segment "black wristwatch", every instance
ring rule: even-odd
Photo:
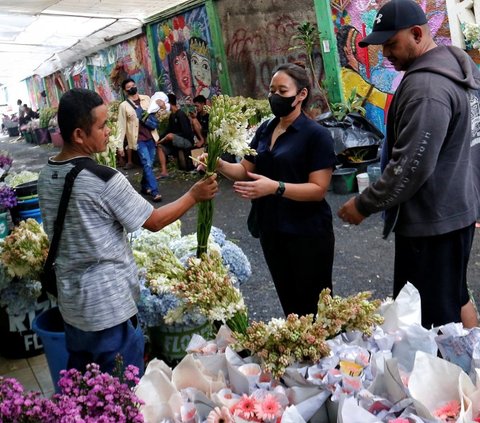
[[[278,187],[274,195],[281,196],[284,194],[285,190],[285,186],[284,182],[280,181],[278,183]]]

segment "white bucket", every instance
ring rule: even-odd
[[[360,193],[366,188],[369,186],[369,177],[368,173],[361,173],[357,175],[356,174],[358,189],[359,193]]]

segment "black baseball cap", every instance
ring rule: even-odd
[[[416,2],[412,0],[391,0],[382,6],[376,15],[372,31],[370,34],[359,42],[359,47],[366,47],[369,45],[378,45],[383,44],[400,30],[414,26],[426,24],[428,21],[424,12]]]

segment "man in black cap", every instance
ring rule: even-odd
[[[391,62],[397,71],[405,71],[404,77],[396,92],[388,112],[386,141],[382,151],[382,177],[359,195],[346,202],[338,211],[339,217],[352,224],[360,224],[364,218],[376,212],[385,211],[384,238],[394,229],[395,233],[394,297],[408,281],[419,290],[422,306],[422,324],[427,327],[462,321],[465,327],[477,326],[476,309],[469,299],[466,279],[467,267],[473,240],[476,219],[479,215],[480,165],[480,72],[466,53],[456,47],[436,46],[423,11],[413,0],[392,0],[384,5],[377,13],[371,33],[359,43],[361,47],[382,44],[383,55]]]

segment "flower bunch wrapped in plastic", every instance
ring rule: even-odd
[[[373,326],[383,323],[383,318],[375,312],[380,304],[380,300],[367,301],[371,294],[367,292],[363,292],[351,297],[343,298],[336,296],[332,298],[329,289],[324,289],[320,294],[317,315],[300,316],[291,313],[286,319],[272,319],[269,323],[259,322],[253,322],[247,329],[245,334],[234,334],[237,340],[236,349],[240,350],[245,349],[260,357],[265,369],[277,378],[283,375],[287,367],[295,362],[304,361],[317,362],[323,357],[331,353],[326,340],[331,338],[344,331],[351,331],[358,330],[370,336]]]
[[[467,46],[473,49],[480,49],[480,25],[475,23],[467,23],[463,24],[463,32]]]
[[[18,173],[10,173],[6,176],[5,181],[6,184],[14,188],[21,184],[38,180],[38,173],[25,170]]]
[[[49,244],[48,238],[41,225],[35,219],[28,219],[25,221],[21,221],[4,240],[3,247],[1,254],[1,259],[7,271],[12,277],[38,279],[48,254]]]
[[[219,254],[212,251],[210,254],[205,254],[199,259],[193,257],[187,260],[186,278],[172,281],[172,292],[185,302],[183,306],[168,313],[166,317],[167,321],[176,315],[180,315],[189,310],[196,309],[210,321],[224,323],[235,332],[244,333],[248,324],[248,315],[242,294],[233,284]]]
[[[17,205],[17,198],[14,189],[3,183],[0,187],[0,211],[5,211],[14,207]]]
[[[136,397],[130,386],[138,384],[138,368],[129,365],[124,372],[121,379],[100,371],[97,364],[89,364],[84,375],[75,369],[61,371],[62,376],[59,382],[60,393],[55,395],[50,399],[42,398],[40,392],[24,392],[23,387],[14,379],[7,379],[0,377],[0,422],[27,422],[57,423],[77,422],[92,423],[96,422],[115,423],[141,423],[145,421],[139,410],[142,401]]]
[[[250,118],[255,115],[256,111],[254,108],[246,108],[243,103],[228,96],[221,95],[212,97],[212,103],[210,108],[209,129],[207,137],[208,149],[208,156],[206,164],[206,177],[212,175],[215,171],[218,160],[222,154],[229,153],[238,157],[242,157],[248,154],[256,154],[256,152],[249,147],[250,140],[247,136],[247,129]],[[198,207],[197,234],[198,245],[197,250],[197,257],[201,257],[201,255],[207,251],[207,243],[213,220],[213,201],[209,200],[200,203]]]
[[[121,102],[117,100],[108,103],[108,114],[107,125],[110,130],[109,140],[108,141],[107,146],[104,152],[94,154],[94,158],[98,163],[114,168],[116,167],[116,154],[117,146],[115,141],[117,129],[118,113],[119,106]]]

